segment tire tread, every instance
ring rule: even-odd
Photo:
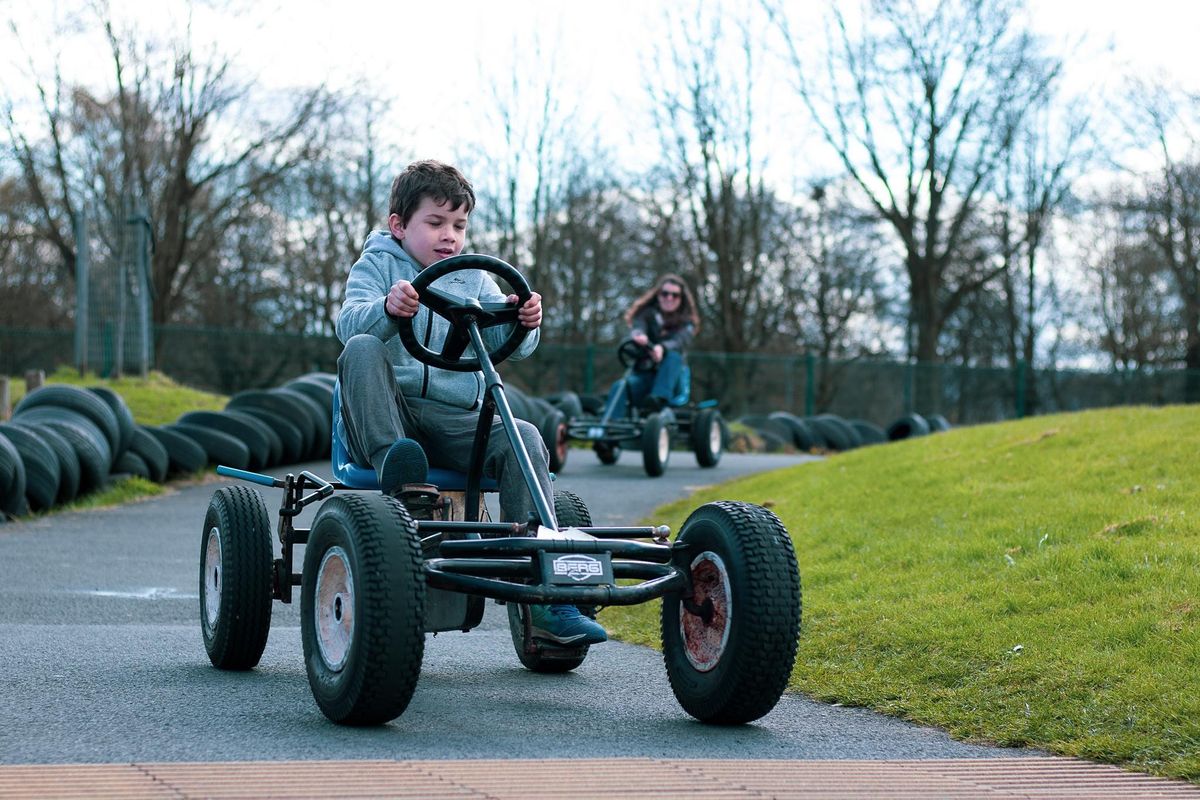
[[[701,698],[694,697],[677,679],[671,653],[666,645],[669,624],[678,628],[678,618],[670,619],[671,609],[678,610],[678,602],[663,604],[662,620],[665,661],[671,686],[683,708],[702,722],[717,724],[742,724],[759,718],[774,708],[786,687],[795,661],[802,611],[800,576],[791,539],[781,521],[767,509],[745,502],[719,501],[703,505],[690,516],[680,533],[682,539],[695,520],[710,519],[737,537],[746,576],[737,582],[741,591],[735,599],[734,623],[740,626],[734,634],[739,648],[725,656],[732,659],[718,689]],[[737,608],[752,610],[739,612]]]

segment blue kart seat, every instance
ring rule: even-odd
[[[340,383],[335,382],[333,393],[332,421],[331,463],[334,479],[350,489],[379,490],[378,478],[374,469],[357,464],[351,458],[339,432],[340,424]],[[427,481],[444,491],[466,491],[466,473],[436,467],[429,467]],[[481,481],[481,491],[498,491],[496,480],[484,477]]]

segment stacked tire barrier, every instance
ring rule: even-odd
[[[200,469],[207,465],[221,464],[238,469],[257,471],[282,465],[328,458],[330,453],[334,375],[329,373],[310,373],[271,389],[251,389],[233,394],[222,411],[194,411],[183,414],[173,423],[151,430],[182,469]]]
[[[581,413],[577,396],[570,391],[544,398],[529,395],[514,387],[505,386],[505,394],[515,417],[529,422],[537,428],[549,452],[549,467],[551,472],[561,471],[565,466],[569,449],[567,428],[570,418]]]
[[[194,473],[210,465],[223,464],[241,469],[260,470],[280,465],[329,458],[334,375],[313,372],[272,389],[244,391],[232,396],[223,411],[194,411],[183,414],[174,423],[154,426],[138,424],[120,395],[105,386],[82,387],[51,383],[30,393],[18,403],[9,422],[0,423],[0,521],[60,505],[105,487],[114,476],[135,475],[157,483]]]
[[[843,452],[861,447],[949,430],[950,423],[941,414],[923,415],[912,413],[902,416],[885,429],[869,421],[860,419],[845,419],[835,414],[826,413],[807,417],[803,417],[784,411],[777,411],[769,414],[754,414],[742,416],[737,422],[753,430],[762,443],[761,447],[769,452],[790,449],[812,453]]]
[[[48,509],[105,487],[113,475],[134,474],[153,479],[165,469],[165,453],[149,441],[120,396],[104,386],[82,387],[54,383],[33,391],[18,403],[9,422],[0,423],[0,510],[5,518]]]

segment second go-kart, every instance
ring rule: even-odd
[[[400,336],[414,358],[450,370],[481,372],[486,389],[468,473],[432,469],[428,486],[409,484],[399,498],[379,493],[374,471],[351,463],[335,431],[332,482],[305,471],[281,478],[219,466],[218,473],[284,491],[274,535],[262,493],[241,483],[220,488],[212,496],[202,530],[199,577],[201,630],[210,661],[220,669],[245,670],[257,665],[268,639],[273,601],[291,603],[299,586],[303,651],[310,688],[320,710],[333,722],[350,725],[384,724],[404,713],[418,683],[427,632],[469,630],[481,623],[486,598],[505,604],[517,659],[534,672],[559,673],[580,667],[589,647],[562,647],[531,635],[529,604],[573,604],[586,609],[661,600],[662,647],[669,682],[683,710],[701,721],[722,724],[748,723],[771,711],[784,691],[794,662],[801,616],[800,578],[792,542],[782,522],[766,508],[742,502],[712,502],[695,509],[672,542],[667,527],[595,527],[581,498],[561,490],[548,499],[541,491],[494,365],[515,351],[527,331],[516,323],[516,309],[531,293],[525,278],[503,260],[468,254],[445,259],[422,271],[413,282],[422,303],[454,324],[440,353],[418,343],[409,320],[400,321]],[[483,452],[497,413],[520,462],[535,510],[528,522],[489,522],[482,493],[493,489],[483,477]],[[464,269],[483,269],[509,284],[521,300],[516,306],[460,299],[434,284],[439,278]],[[480,330],[501,324],[513,327],[504,344],[488,352]],[[295,526],[298,513],[320,501],[310,529]],[[295,571],[295,546],[304,545],[302,569]],[[557,529],[543,524],[557,516]]]
[[[650,477],[660,477],[668,466],[673,442],[685,443],[694,453],[699,467],[713,468],[720,462],[725,435],[725,425],[715,400],[690,402],[690,370],[685,366],[674,395],[666,406],[656,411],[646,412],[635,405],[630,386],[634,372],[649,359],[649,347],[627,339],[618,346],[617,357],[626,372],[618,381],[599,415],[574,417],[568,422],[566,433],[570,439],[590,441],[600,461],[607,465],[616,463],[623,448],[638,448],[642,451],[644,469]],[[616,412],[619,407],[626,409],[622,415]]]

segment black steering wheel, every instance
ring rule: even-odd
[[[651,346],[640,344],[631,339],[622,342],[619,346],[617,352],[617,356],[620,364],[624,367],[628,368],[646,360],[650,359],[652,364]]]
[[[519,324],[518,310],[532,295],[528,282],[515,268],[498,258],[477,254],[465,254],[442,259],[423,270],[411,281],[419,296],[419,303],[450,322],[450,328],[440,353],[429,349],[419,342],[414,332],[413,317],[397,317],[399,337],[409,353],[423,363],[451,371],[472,372],[481,370],[480,358],[462,358],[464,351],[470,343],[468,323],[473,320],[480,330],[504,324],[512,324],[513,330],[502,344],[487,353],[493,364],[501,363],[516,351],[531,330]],[[507,283],[519,299],[515,305],[504,302],[481,303],[477,298],[463,298],[429,286],[436,280],[452,273],[466,270],[480,270],[495,275]]]

